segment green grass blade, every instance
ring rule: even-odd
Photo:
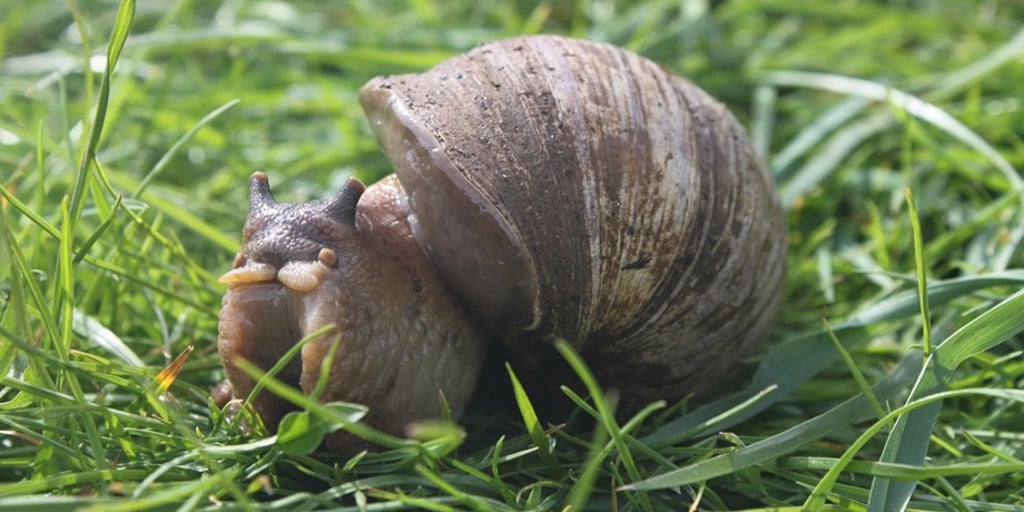
[[[840,354],[828,347],[830,340],[827,332],[798,336],[776,346],[765,355],[750,383],[742,390],[732,395],[716,400],[672,421],[653,433],[642,438],[643,443],[656,447],[668,445],[690,437],[706,435],[739,423],[766,409],[836,360]],[[865,326],[907,317],[919,313],[917,290],[896,293],[890,297],[869,305],[832,329],[847,349],[861,345],[870,338]],[[986,275],[965,277],[933,282],[928,289],[929,302],[934,306],[945,304],[954,299],[992,287],[1024,284],[1024,271],[1013,270]],[[771,386],[776,390],[752,403],[742,411],[716,424],[708,423],[712,418],[719,417],[725,412],[760,395]],[[698,430],[696,426],[706,424],[706,429]]]
[[[851,355],[843,346],[842,342],[836,337],[834,332],[826,320],[825,327],[830,339],[833,343],[856,382],[861,391],[861,396],[865,396],[878,418],[882,416],[886,413],[880,402],[872,391],[870,386]]]
[[[839,169],[840,165],[856,148],[888,126],[890,122],[888,115],[873,115],[855,122],[835,134],[826,141],[823,148],[812,156],[805,164],[795,171],[783,182],[779,184],[779,193],[782,203],[787,209],[793,207],[799,198]]]
[[[191,231],[211,241],[227,253],[232,254],[237,251],[240,241],[238,235],[228,235],[213,226],[209,221],[182,207],[179,203],[171,201],[155,193],[153,187],[144,192],[141,198],[148,205],[164,213],[168,217],[180,223]],[[132,178],[119,174],[110,174],[110,179],[115,185],[127,188],[136,188],[140,185]]]
[[[325,421],[338,425],[348,432],[358,437],[387,448],[396,448],[414,446],[414,442],[383,433],[357,421],[363,406],[356,404],[347,404],[346,408],[336,409],[329,404],[322,404],[312,399],[300,391],[274,378],[270,378],[258,368],[243,360],[237,363],[239,368],[249,376],[260,381],[267,390],[291,402],[297,406],[306,409]]]
[[[931,330],[931,318],[928,301],[927,286],[927,275],[924,257],[923,242],[919,217],[916,203],[910,188],[905,188],[904,192],[910,216],[912,228],[915,265],[922,326],[922,341],[924,356],[928,356],[932,353]]]
[[[929,304],[933,307],[944,305],[955,299],[969,295],[989,288],[1001,286],[1024,286],[1024,270],[1008,270],[990,274],[976,275],[931,282],[927,290]],[[836,326],[837,330],[851,326],[867,326],[906,317],[920,313],[918,290],[914,289],[897,293],[884,299],[871,304],[851,315],[850,318]]]
[[[133,197],[140,197],[151,182],[156,177],[168,166],[172,159],[191,138],[203,127],[218,117],[223,113],[238,104],[239,100],[235,99],[215,109],[201,118],[200,120],[175,142],[146,175],[141,180],[132,194]]]
[[[541,424],[533,406],[526,392],[518,378],[515,374],[510,364],[505,364],[513,390],[513,394],[528,435],[538,450],[539,456],[543,462],[553,474],[558,474],[562,471],[552,452],[551,443]]]
[[[111,205],[110,210],[106,217],[100,225],[78,249],[77,254],[73,261],[74,265],[78,265],[82,261],[89,250],[102,236],[112,225],[118,211],[122,207],[123,196],[117,195],[113,204]]]
[[[973,82],[1003,66],[1020,58],[1024,53],[1024,29],[1020,29],[1009,39],[981,58],[974,61],[969,65],[945,77],[934,96],[942,98],[961,90]]]
[[[598,424],[595,428],[591,443],[591,449],[582,466],[583,470],[567,496],[568,510],[583,510],[588,498],[592,493],[599,472],[610,453],[613,445],[608,443],[609,432]]]
[[[98,320],[74,308],[73,313],[73,329],[82,336],[104,349],[117,356],[121,360],[138,367],[142,367],[146,365],[122,339]]]
[[[1024,330],[1024,323],[1019,320],[1024,317],[1024,290],[1021,290],[990,309],[955,332],[940,344],[926,362],[926,366],[914,387],[908,401],[926,397],[944,389],[958,366],[969,358],[992,348],[1014,335]],[[887,440],[879,461],[915,465],[923,463],[934,424],[942,404],[937,401],[928,404],[898,419]],[[904,507],[912,494],[917,482],[895,482],[882,478],[873,481],[869,505],[881,510],[894,510]]]
[[[819,482],[803,506],[803,510],[819,510],[823,507],[831,489],[852,459],[867,443],[871,438],[879,433],[889,424],[908,413],[933,403],[938,403],[945,399],[975,395],[983,395],[1001,398],[1009,401],[1024,402],[1024,390],[1007,390],[988,388],[967,388],[969,389],[940,392],[912,401],[889,413],[863,432],[851,445],[838,461]],[[898,510],[901,506],[895,500],[891,499],[877,504],[873,500],[869,505],[869,510],[891,510],[895,506]]]
[[[640,439],[646,444],[656,447],[663,447],[686,439],[710,434],[737,424],[766,409],[804,382],[836,360],[839,356],[830,345],[826,332],[795,337],[775,347],[763,358],[751,382],[738,393],[716,400],[670,422],[651,434]],[[869,340],[867,331],[861,328],[837,328],[835,333],[848,347],[857,346]],[[730,416],[725,416],[726,412],[735,409],[740,411]],[[741,410],[736,408],[745,403],[750,404]],[[714,418],[722,418],[718,423],[711,423]],[[765,389],[773,389],[770,393],[765,394]],[[704,429],[697,429],[704,424]]]
[[[846,463],[846,472],[869,475],[907,481],[956,476],[965,476],[1010,473],[1024,470],[1024,461],[997,463],[990,462],[919,466],[859,460],[854,460]],[[779,466],[787,469],[818,470],[826,471],[833,468],[840,460],[832,457],[792,457],[780,461]]]
[[[813,442],[840,428],[873,416],[873,411],[867,398],[861,394],[816,417],[801,423],[785,431],[739,449],[656,476],[624,486],[625,489],[661,489],[696,483],[739,471],[757,464],[764,464],[789,453],[808,443]],[[873,395],[879,400],[890,400],[901,395],[913,381],[920,371],[922,358],[918,355],[910,353],[895,370],[873,388]]]
[[[787,143],[771,160],[771,168],[785,179],[785,172],[799,157],[808,153],[813,147],[836,129],[849,121],[864,110],[868,103],[864,98],[851,97],[824,112],[812,123],[803,128],[799,134]]]
[[[84,201],[84,194],[89,175],[89,171],[95,157],[105,122],[110,95],[110,86],[115,68],[128,36],[135,11],[135,2],[131,0],[122,0],[119,7],[108,47],[105,71],[102,78],[95,113],[95,117],[90,127],[86,147],[82,154],[71,199],[70,211],[72,219],[77,220],[81,214]]]
[[[597,380],[579,355],[568,342],[559,339],[555,344],[557,350],[573,369],[582,382],[589,393],[599,414],[598,420],[611,437],[619,454],[621,460],[631,481],[640,481],[640,473],[626,442],[626,433],[620,428],[614,414],[614,406],[606,398]],[[653,510],[653,505],[645,493],[639,493],[638,498],[640,507],[645,510]]]
[[[765,81],[778,86],[812,87],[839,93],[862,97],[882,102],[887,101],[910,114],[923,120],[945,131],[951,136],[985,156],[1003,175],[1014,191],[1024,190],[1024,181],[1006,158],[981,137],[943,110],[913,95],[876,82],[860,79],[829,74],[791,71],[768,72],[762,77]]]

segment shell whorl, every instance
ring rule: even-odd
[[[418,238],[445,281],[477,308],[492,329],[542,339],[561,337],[571,341],[611,383],[641,388],[641,395],[673,398],[692,392],[703,394],[717,385],[709,376],[724,375],[765,338],[780,306],[785,261],[786,227],[771,176],[755,154],[741,126],[721,104],[689,82],[632,53],[609,45],[551,36],[533,36],[488,43],[422,74],[375,78],[360,93],[364,107],[409,196]]]

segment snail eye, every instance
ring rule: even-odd
[[[317,258],[319,262],[328,267],[332,268],[336,266],[337,262],[337,255],[332,249],[328,248],[322,248],[319,252]]]

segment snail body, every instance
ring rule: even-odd
[[[502,342],[525,354],[563,337],[580,352],[605,386],[618,388],[628,403],[709,395],[722,386],[766,337],[780,306],[785,257],[785,220],[769,173],[754,153],[740,125],[722,105],[689,82],[626,50],[603,44],[550,36],[528,36],[483,45],[421,74],[374,78],[361,90],[360,101],[397,175],[365,189],[353,179],[335,198],[296,206],[273,203],[264,175],[253,176],[253,200],[235,267],[221,279],[230,285],[222,307],[219,346],[235,396],[245,396],[253,385],[232,363],[240,355],[267,369],[294,343],[317,328],[332,322],[341,341],[322,400],[357,401],[371,406],[367,423],[397,433],[409,421],[438,416],[437,395],[441,391],[457,415],[468,401],[489,343]],[[280,378],[311,391],[332,336],[326,334],[308,345]],[[275,424],[284,404],[263,392],[254,404],[268,424]]]

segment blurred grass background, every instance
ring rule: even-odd
[[[936,343],[1010,300],[1019,285],[1024,213],[1017,170],[1024,164],[1024,5],[1015,0],[796,1],[792,0],[509,2],[366,1],[334,2],[257,0],[138,2],[110,89],[94,160],[87,156],[119,3],[111,1],[0,1],[0,185],[4,190],[0,244],[0,497],[0,506],[211,509],[223,499],[244,508],[381,507],[558,509],[570,499],[591,509],[708,509],[816,506],[814,489],[871,421],[834,421],[824,440],[809,437],[772,444],[781,454],[721,473],[697,469],[697,480],[650,491],[614,490],[633,481],[615,450],[600,451],[609,434],[580,422],[555,430],[557,471],[538,455],[517,414],[466,417],[467,444],[388,452],[348,463],[254,444],[220,421],[206,394],[222,376],[216,352],[216,313],[223,290],[215,277],[230,265],[247,207],[246,177],[256,168],[269,172],[280,200],[299,201],[328,195],[354,174],[370,182],[390,172],[355,102],[358,89],[371,76],[421,70],[484,41],[526,33],[551,32],[606,41],[634,50],[687,77],[726,103],[748,128],[773,170],[790,213],[790,268],[786,307],[768,354],[808,353],[821,358],[782,393],[685,433],[679,425],[701,417],[691,405],[661,410],[630,435],[673,438],[652,452],[633,444],[644,479],[713,458],[805,424],[863,390],[856,373],[873,385],[920,351],[925,317]],[[900,505],[872,490],[881,476],[917,483],[910,506],[924,510],[1018,510],[1024,506],[1020,403],[1014,394],[950,398],[917,435],[932,439],[926,457],[906,466],[856,465],[885,458],[882,434],[820,498],[839,509]],[[943,378],[944,389],[980,388],[1009,394],[1024,378],[1015,308],[994,324],[1006,333]],[[891,301],[916,297],[914,247],[904,189],[912,189],[920,212],[925,267],[941,294],[924,317]],[[155,374],[191,345],[195,348],[168,395],[150,389]],[[829,319],[855,364],[844,364],[821,327]],[[801,374],[766,356],[759,375]],[[881,404],[888,412],[904,402],[905,393]]]

